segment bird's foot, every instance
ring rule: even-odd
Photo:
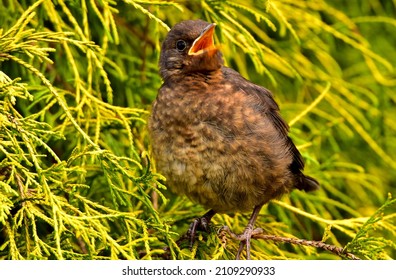
[[[197,218],[191,223],[189,228],[185,235],[178,240],[177,242],[179,245],[182,241],[187,239],[189,242],[189,247],[191,251],[194,244],[197,232],[198,231],[202,231],[209,232],[209,226],[211,218],[215,215],[215,211],[211,210],[210,210],[203,216],[199,218]]]
[[[258,234],[262,234],[264,229],[260,228],[253,228],[253,226],[252,225],[248,225],[242,234],[237,234],[231,231],[231,229],[227,226],[223,226],[220,230],[221,232],[225,232],[229,234],[229,235],[232,239],[240,241],[239,247],[238,251],[236,255],[236,260],[239,260],[242,252],[245,246],[246,246],[246,259],[249,260],[251,259],[250,252],[251,244],[250,246],[251,238],[254,236]]]
[[[209,220],[206,216],[202,216],[204,217],[197,218],[191,223],[189,228],[186,234],[190,242],[189,247],[191,251],[195,240],[197,231],[202,231],[209,232],[209,226],[210,218]]]

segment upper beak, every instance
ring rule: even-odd
[[[200,36],[194,41],[188,53],[190,55],[198,55],[206,51],[208,51],[216,49],[213,39],[214,31],[216,25],[217,24],[213,23],[209,25],[202,31],[202,32]]]

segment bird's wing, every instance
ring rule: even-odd
[[[223,72],[227,80],[232,80],[236,82],[240,88],[242,90],[247,94],[257,96],[258,100],[258,106],[262,106],[266,110],[262,110],[266,115],[272,122],[281,135],[286,139],[286,144],[290,150],[290,151],[293,156],[293,161],[290,166],[291,171],[296,174],[300,173],[304,168],[304,164],[303,159],[300,153],[288,135],[289,129],[288,125],[281,116],[279,112],[279,107],[275,101],[271,92],[265,88],[257,85],[243,78],[239,73],[232,69],[224,66]]]

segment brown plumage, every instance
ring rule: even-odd
[[[199,20],[181,22],[173,27],[162,44],[160,63],[160,72],[163,82],[153,106],[149,126],[152,142],[152,148],[158,171],[165,175],[169,188],[177,194],[184,195],[211,210],[203,217],[192,224],[190,231],[192,241],[198,228],[206,229],[211,217],[217,212],[254,211],[252,218],[244,234],[250,234],[256,217],[263,204],[288,192],[295,188],[307,191],[318,189],[318,184],[316,180],[303,174],[304,163],[300,154],[288,135],[288,126],[279,113],[279,108],[274,100],[270,91],[245,79],[237,72],[224,66],[221,52],[213,45],[213,34],[215,25]],[[245,243],[249,246],[250,235],[246,238],[246,242],[241,245],[238,257]]]

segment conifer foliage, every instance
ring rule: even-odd
[[[0,259],[234,259],[239,243],[217,231],[221,225],[226,225],[235,232],[242,231],[249,217],[243,213],[218,214],[213,218],[212,233],[201,233],[191,252],[185,243],[176,243],[194,217],[202,215],[206,209],[168,191],[165,178],[156,172],[155,163],[151,158],[146,123],[151,104],[161,84],[157,64],[161,41],[171,26],[182,20],[199,18],[217,23],[216,42],[220,45],[227,65],[239,71],[243,76],[272,90],[291,129],[291,136],[305,157],[307,173],[320,180],[321,189],[314,193],[295,192],[265,206],[257,223],[269,235],[279,236],[281,240],[300,239],[321,241],[338,247],[362,259],[392,259],[396,257],[396,188],[396,125],[395,104],[396,74],[395,3],[391,1],[304,0],[222,1],[209,0],[195,1],[123,1],[50,0],[26,1],[0,0]],[[252,259],[340,259],[348,256],[301,244],[278,243],[257,238],[252,244]]]

